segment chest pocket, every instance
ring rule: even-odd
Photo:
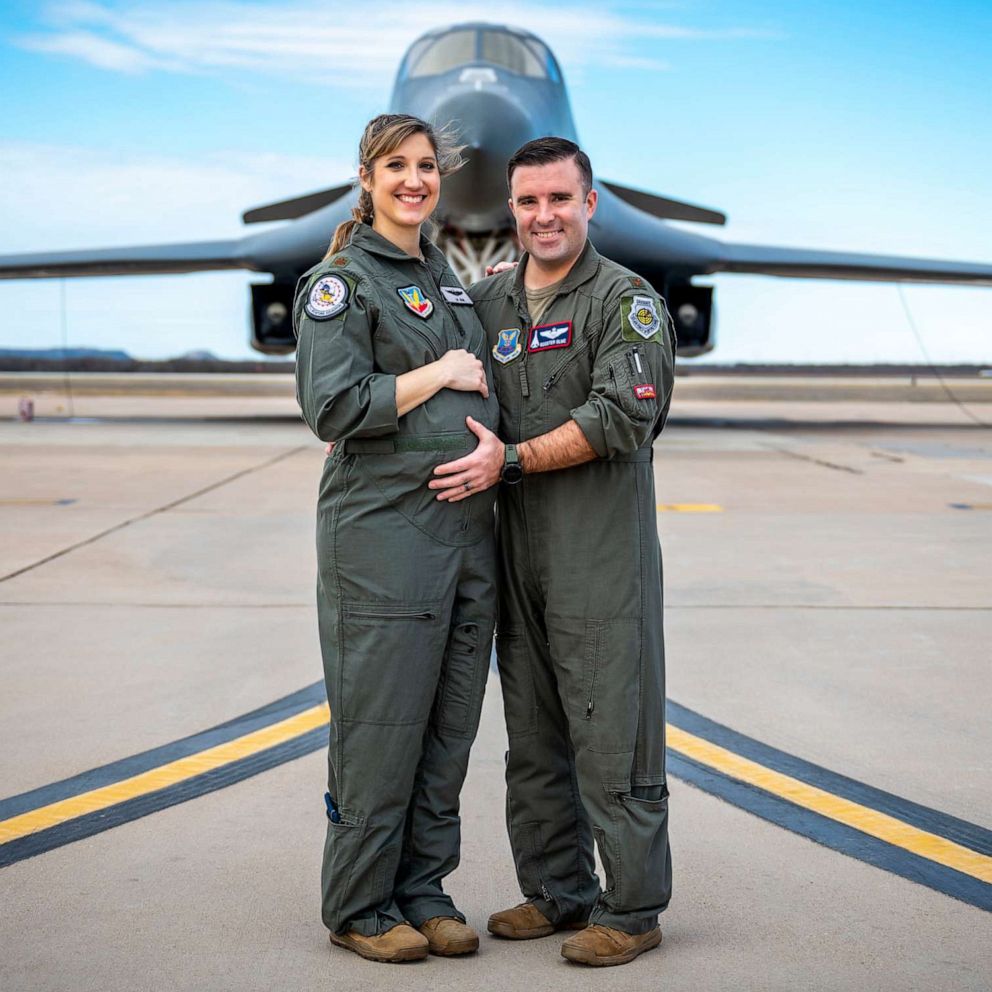
[[[585,402],[592,388],[594,352],[593,343],[598,340],[599,327],[589,328],[566,349],[539,354],[540,362],[534,362],[528,372],[539,387],[544,398],[545,417],[551,426],[557,426],[569,419],[571,410]],[[532,355],[530,361],[537,357]]]

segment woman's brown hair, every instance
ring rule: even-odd
[[[359,162],[366,175],[371,175],[376,159],[393,151],[409,137],[415,134],[424,134],[430,142],[437,158],[439,174],[444,177],[458,170],[465,163],[460,154],[464,146],[457,145],[453,134],[448,127],[436,128],[415,116],[400,114],[382,114],[372,119],[366,127],[359,144]],[[352,219],[338,224],[325,259],[336,253],[347,243],[356,224],[360,222],[372,225],[374,217],[371,193],[363,188],[360,194],[358,205],[352,212]]]

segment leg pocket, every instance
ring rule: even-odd
[[[480,626],[474,623],[457,624],[452,630],[445,658],[438,714],[438,724],[444,730],[460,735],[474,736],[477,729],[489,659],[481,657],[480,644]]]
[[[328,822],[323,855],[321,875],[323,923],[334,933],[343,929],[353,915],[365,909],[368,903],[367,893],[362,892],[362,879],[373,867],[368,862],[362,863],[363,840],[365,833],[365,819],[351,814],[342,809],[340,822]]]
[[[662,785],[659,789],[660,797],[656,799],[641,798],[631,792],[613,794],[613,816],[619,842],[616,850],[618,882],[615,900],[617,909],[630,912],[645,911],[650,914],[662,911],[671,897],[672,871],[668,832],[668,811],[669,801],[667,788]],[[629,866],[631,871],[624,871],[624,865]]]
[[[640,687],[640,620],[623,618],[608,620],[586,620],[581,648],[582,674],[578,693],[572,688],[573,730],[589,750],[612,754],[634,752],[637,734]]]
[[[517,628],[500,628],[496,640],[496,651],[508,738],[512,739],[536,733],[538,727],[536,694],[532,669],[532,662],[523,631]]]
[[[342,647],[339,680],[340,719],[347,722],[392,725],[416,723],[428,718],[435,694],[443,655],[445,630],[442,626],[440,605],[436,603],[406,604],[343,602],[341,613],[341,635]]]

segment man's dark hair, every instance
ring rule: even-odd
[[[573,158],[579,171],[584,196],[588,194],[593,184],[593,174],[589,157],[573,142],[564,138],[551,136],[539,138],[528,142],[518,149],[510,158],[507,167],[507,176],[508,190],[511,185],[513,173],[518,166],[538,166]]]

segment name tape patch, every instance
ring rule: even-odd
[[[461,287],[452,287],[442,286],[440,289],[445,300],[449,303],[457,305],[465,305],[472,306],[473,302],[466,290]]]
[[[643,400],[652,399],[656,399],[656,391],[654,385],[650,384],[637,384],[632,387],[636,398]]]
[[[306,314],[315,320],[327,320],[344,311],[349,306],[349,289],[347,283],[336,275],[320,277],[312,288],[304,307]]]
[[[529,353],[568,347],[572,342],[572,332],[573,326],[571,321],[566,321],[553,324],[543,325],[535,327],[531,330],[528,342],[528,349]]]
[[[409,310],[418,316],[425,319],[430,316],[434,308],[433,302],[425,296],[421,289],[415,285],[399,288],[397,292]]]

